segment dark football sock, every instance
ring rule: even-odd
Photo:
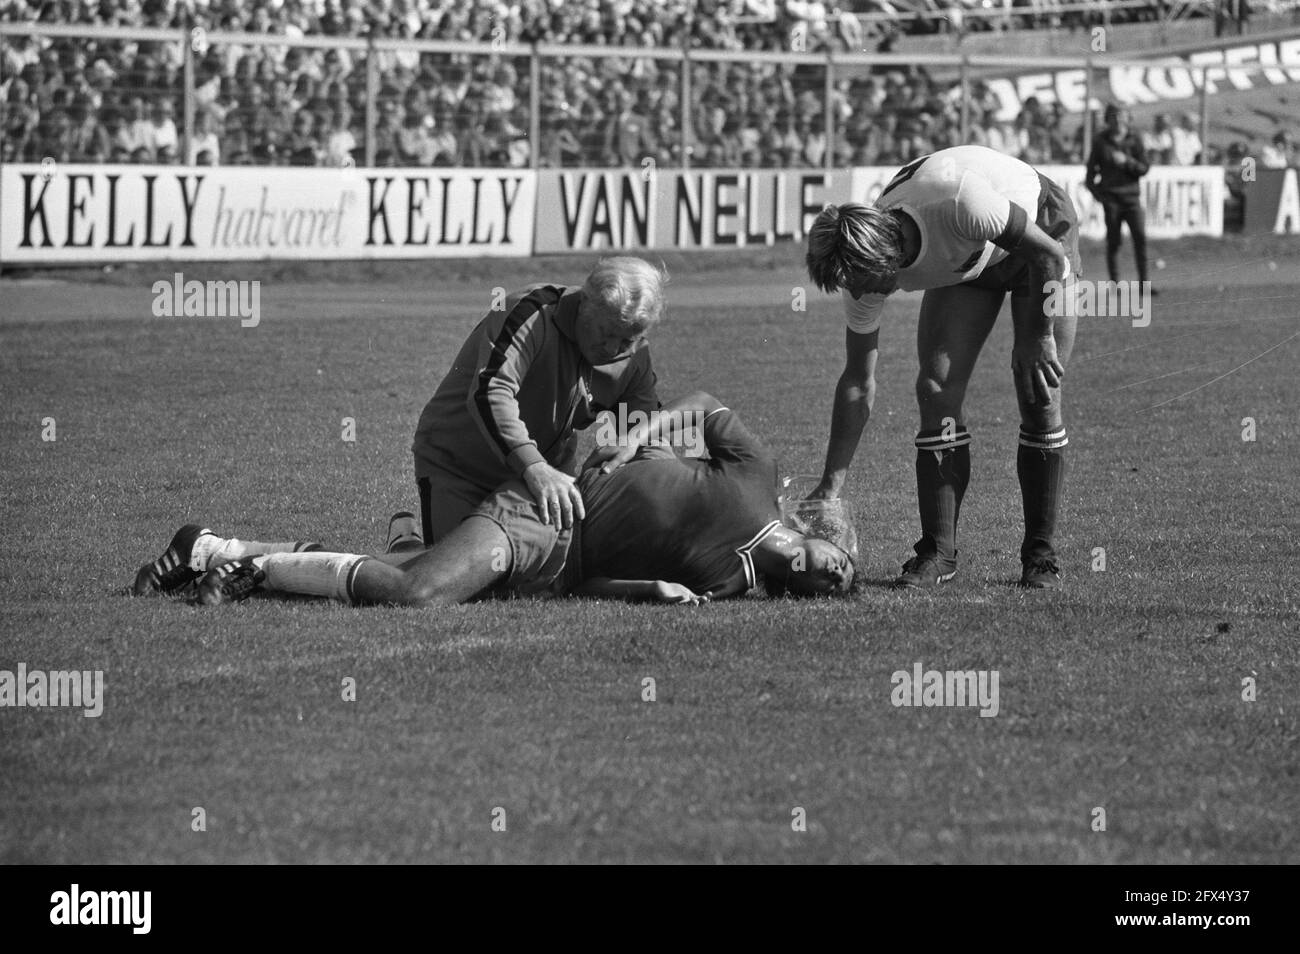
[[[1022,427],[1017,457],[1017,472],[1022,493],[1025,524],[1025,534],[1021,549],[1022,560],[1034,557],[1055,557],[1053,542],[1063,494],[1066,466],[1064,447],[1069,443],[1063,426],[1047,433],[1029,433]]]
[[[957,553],[956,544],[957,525],[962,501],[970,477],[969,434],[964,426],[958,426],[955,431],[933,430],[920,432],[916,438],[917,454],[916,465],[918,508],[923,535],[914,548],[918,554],[934,553],[943,559],[955,563]]]

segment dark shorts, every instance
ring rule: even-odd
[[[531,494],[522,481],[511,481],[503,485],[479,504],[470,515],[490,519],[499,526],[509,541],[512,559],[509,574],[495,589],[499,594],[558,596],[580,583],[578,527],[566,530],[542,522]]]
[[[1078,247],[1079,235],[1078,215],[1069,196],[1064,189],[1052,180],[1039,173],[1041,190],[1035,223],[1049,235],[1063,243],[1070,265],[1070,279],[1082,278],[1082,263]],[[996,291],[1023,292],[1036,290],[1031,287],[1029,263],[1017,257],[1009,256],[996,264],[987,268],[976,278],[961,284]]]
[[[461,478],[439,471],[435,476],[418,477],[417,484],[421,507],[422,535],[426,547],[431,546],[452,531],[484,501],[493,493]]]

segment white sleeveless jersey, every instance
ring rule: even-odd
[[[915,160],[902,167],[876,200],[876,208],[902,210],[918,225],[921,246],[915,261],[898,272],[898,288],[910,291],[950,286],[977,278],[986,268],[1003,260],[1019,243],[1029,222],[1035,221],[1042,186],[1037,171],[1026,163],[986,147],[969,145],[944,149]],[[886,295],[869,293],[855,300],[846,288],[842,291],[849,329],[864,334],[878,329]]]

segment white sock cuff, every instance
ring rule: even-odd
[[[265,585],[267,589],[328,597],[345,602],[353,602],[352,585],[357,569],[369,556],[354,554],[322,552],[280,553],[266,555],[262,568],[266,573]]]

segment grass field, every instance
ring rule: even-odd
[[[1002,317],[967,398],[974,473],[963,514],[961,575],[931,596],[885,589],[916,535],[913,462],[916,295],[891,302],[882,339],[880,396],[851,480],[869,582],[851,602],[744,601],[693,608],[512,601],[431,612],[264,599],[215,611],[120,595],[136,569],[190,519],[253,539],[319,539],[340,550],[380,547],[389,512],[416,504],[408,449],[417,414],[496,286],[582,278],[583,260],[327,267],[184,266],[186,278],[262,279],[262,322],[254,329],[230,320],[152,318],[150,286],[172,267],[21,276],[0,281],[0,519],[0,669],[103,669],[107,701],[98,720],[67,709],[0,709],[0,862],[758,861],[797,862],[1295,862],[1300,860],[1300,679],[1297,337],[1299,311],[1300,245],[1281,240],[1165,243],[1153,323],[1084,319],[1066,385],[1071,459],[1061,592],[1025,594],[1014,587],[1020,524],[1009,318]],[[664,397],[705,386],[739,411],[796,475],[818,470],[843,335],[837,300],[812,293],[807,313],[791,311],[800,253],[792,248],[745,257],[672,258],[671,314],[652,342]],[[1000,714],[981,719],[974,709],[893,707],[891,673],[923,668],[998,670]],[[1257,701],[1242,701],[1244,677],[1257,679]],[[193,808],[206,810],[207,831],[191,831]],[[342,418],[355,418],[356,442],[342,441]],[[342,701],[344,678],[357,680],[356,702]],[[655,679],[657,700],[642,701],[643,678]],[[807,831],[792,830],[793,809],[806,810]],[[56,441],[42,440],[43,419],[54,418]],[[493,831],[493,809],[505,809],[506,831]],[[1263,355],[1195,393],[1163,403]]]

